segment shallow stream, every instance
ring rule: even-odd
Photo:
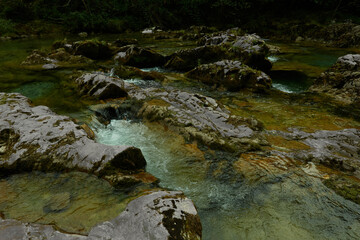
[[[92,118],[88,106],[92,103],[80,98],[66,83],[70,70],[40,71],[29,71],[18,66],[34,48],[48,48],[54,39],[37,40],[0,41],[0,91],[19,92],[30,98],[37,105],[46,105],[56,112],[70,116],[89,123],[96,133],[96,140],[102,143],[112,145],[133,145],[141,149],[148,163],[147,171],[160,179],[160,187],[182,191],[196,203],[202,221],[204,239],[360,239],[360,206],[342,198],[324,186],[318,176],[311,176],[303,170],[307,167],[277,159],[288,167],[284,168],[274,168],[265,162],[261,166],[257,163],[249,168],[245,167],[242,162],[225,153],[211,151],[195,144],[186,143],[181,136],[156,124],[143,123],[115,119],[107,126],[101,124]],[[352,127],[360,127],[359,121],[348,115],[336,112],[336,108],[322,105],[323,99],[301,93],[306,91],[315,76],[334,63],[338,57],[352,51],[349,50],[330,49],[278,43],[285,53],[272,58],[274,66],[271,75],[274,81],[274,87],[280,90],[267,96],[248,95],[243,93],[217,93],[206,87],[180,81],[169,82],[165,87],[178,88],[210,95],[216,98],[224,104],[235,114],[243,116],[252,116],[263,122],[268,130],[285,130],[289,127],[299,127],[307,131],[313,131],[321,129],[336,130]],[[121,212],[133,196],[117,191],[106,182],[95,177],[82,173],[33,173],[14,175],[0,181],[0,212],[7,218],[12,218],[30,222],[53,224],[63,231],[69,232],[86,233],[94,224],[113,218]],[[192,46],[191,42],[158,41],[143,39],[140,44],[153,47],[162,52],[167,54],[181,48]],[[127,80],[130,82],[147,87],[143,81]],[[230,160],[224,166],[232,165],[231,169],[222,169],[225,160]],[[259,180],[253,180],[261,171],[263,177]],[[104,36],[105,39],[115,39],[116,36]],[[169,73],[173,79],[181,75]]]

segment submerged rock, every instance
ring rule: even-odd
[[[254,70],[238,61],[224,60],[213,63],[201,65],[186,74],[187,77],[191,78],[196,79],[208,85],[219,87],[223,87],[230,91],[237,91],[243,88],[260,89],[269,89],[271,86],[271,80],[269,76],[264,73],[260,71]]]
[[[7,174],[18,172],[39,170],[44,171],[78,170],[95,174],[101,176],[117,175],[119,172],[134,171],[143,171],[146,162],[140,150],[136,148],[128,146],[108,146],[97,143],[89,138],[86,132],[67,117],[58,115],[54,113],[48,108],[44,106],[31,106],[27,98],[19,94],[0,93],[0,147],[3,149],[0,155],[0,173]]]
[[[333,97],[343,102],[348,103],[360,103],[360,54],[349,54],[339,58],[335,64],[317,78],[313,85],[310,87],[310,91],[324,93]]]
[[[118,52],[115,56],[115,60],[123,64],[141,68],[146,68],[151,67],[162,66],[165,62],[165,57],[162,55],[150,49],[143,48],[134,46],[135,45],[130,45],[132,46],[126,46],[122,48],[120,48]]]
[[[2,220],[0,217],[0,235],[2,240],[40,239],[59,240],[99,240],[104,239],[121,240],[125,239],[129,240],[166,239],[192,240],[201,239],[202,233],[202,226],[196,209],[192,201],[186,197],[182,192],[168,191],[157,191],[140,197],[130,202],[125,210],[119,216],[112,220],[101,223],[92,228],[88,236],[84,236],[73,234],[66,234],[55,230],[53,226],[27,223],[23,223],[15,220]]]

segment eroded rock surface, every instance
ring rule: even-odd
[[[269,76],[262,72],[252,69],[246,65],[243,64],[239,61],[224,60],[209,64],[200,65],[185,75],[190,78],[196,79],[208,85],[218,87],[223,87],[230,91],[236,91],[244,88],[259,89],[263,89],[270,88],[272,80]]]
[[[7,174],[15,172],[39,170],[44,171],[75,170],[79,170],[96,174],[101,176],[106,175],[111,175],[124,170],[128,170],[137,171],[145,168],[146,162],[140,150],[136,148],[128,146],[108,146],[97,143],[89,138],[86,132],[67,117],[58,115],[54,113],[48,108],[44,106],[31,107],[27,98],[19,94],[0,93],[0,147],[1,151],[0,156],[0,172]]]
[[[124,89],[124,81],[118,81],[114,78],[105,75],[93,73],[95,74],[87,73],[89,74],[84,74],[80,77],[75,80],[80,90],[80,94],[85,95],[91,96],[99,99],[100,100],[114,98],[126,97],[128,95]]]
[[[360,54],[349,54],[339,58],[335,64],[326,71],[320,75],[320,76],[311,87],[309,91],[321,92],[331,96],[343,102],[348,103],[360,103]]]
[[[351,173],[358,178],[360,177],[360,134],[360,130],[356,129],[346,129],[338,131],[319,131],[312,133],[308,133],[295,129],[291,129],[293,132],[283,132],[277,131],[276,133],[288,139],[300,141],[311,148],[307,149],[290,152],[288,155],[294,158],[307,162],[312,162],[325,165],[331,168]]]
[[[129,203],[125,211],[116,218],[110,221],[99,224],[92,229],[89,234],[89,239],[103,239],[126,240],[169,239],[175,239],[192,240],[201,239],[202,233],[202,227],[195,207],[191,200],[187,198],[180,192],[175,192],[159,191],[138,198]]]

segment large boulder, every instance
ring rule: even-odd
[[[48,108],[44,106],[31,106],[27,98],[19,94],[0,93],[0,174],[7,174],[26,171],[47,171],[78,170],[95,174],[108,179],[112,175],[111,182],[117,184],[117,176],[122,180],[127,171],[135,172],[144,171],[146,162],[140,150],[130,146],[109,146],[97,143],[88,137],[86,131],[76,124],[68,117],[58,115],[54,113]]]
[[[360,103],[360,54],[349,54],[339,58],[335,64],[319,76],[314,83],[310,88],[310,91],[317,92],[321,92],[331,96],[343,102],[348,103]]]
[[[88,236],[62,233],[54,229],[53,226],[28,223],[24,223],[14,220],[2,220],[0,217],[0,235],[2,240],[42,239],[57,240],[102,240],[106,239],[119,240],[143,240],[154,239],[165,240],[169,239],[190,240],[200,240],[202,235],[202,226],[196,209],[192,201],[186,197],[182,192],[168,191],[156,191],[140,197],[130,202],[125,210],[119,216],[112,220],[100,223],[91,229]]]
[[[89,239],[137,240],[158,239],[200,240],[202,235],[202,226],[196,209],[192,201],[184,196],[182,192],[174,192],[161,191],[154,192],[136,199],[129,203],[125,211],[116,218],[110,221],[99,224],[92,229],[89,234]]]
[[[76,84],[78,85],[79,91],[81,95],[85,95],[97,98],[97,99],[102,100],[112,98],[119,98],[127,96],[127,92],[124,90],[123,81],[119,81],[115,78],[100,74],[95,73],[91,74],[92,73],[86,73],[81,76],[75,80]]]
[[[72,47],[72,53],[75,55],[81,55],[94,60],[103,59],[108,59],[112,57],[113,53],[113,51],[108,43],[102,41],[94,40],[85,40],[83,41],[79,41],[74,43]]]
[[[129,45],[131,46],[126,46],[119,49],[119,50],[115,56],[115,60],[120,63],[123,64],[141,68],[144,68],[160,66],[164,65],[165,61],[165,57],[162,55],[150,49],[143,48],[134,46],[135,45]]]
[[[226,58],[227,54],[227,50],[219,46],[202,46],[192,49],[180,50],[171,55],[170,56],[168,61],[165,65],[165,67],[173,70],[184,71],[188,71],[194,68],[199,65],[216,61]]]
[[[258,35],[254,34],[247,34],[243,36],[236,39],[232,46],[231,51],[235,56],[246,64],[253,68],[267,72],[272,68],[271,62],[266,59],[267,54],[269,53],[269,48],[265,42],[265,41],[261,39]]]
[[[196,79],[208,85],[219,87],[223,87],[231,91],[237,91],[244,88],[259,89],[265,89],[271,87],[271,78],[263,72],[253,69],[248,66],[243,64],[238,61],[224,60],[213,63],[201,65],[186,74],[187,77],[191,78]]]

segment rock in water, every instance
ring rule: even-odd
[[[339,58],[335,64],[317,78],[314,84],[310,87],[310,91],[317,92],[321,92],[331,96],[343,102],[348,103],[360,103],[360,54],[349,54]]]
[[[171,239],[194,240],[201,239],[202,233],[202,228],[199,216],[197,215],[197,211],[192,201],[184,196],[181,192],[173,192],[159,191],[138,198],[130,202],[126,210],[113,220],[99,224],[92,229],[89,234],[90,239],[136,240],[159,239]]]
[[[124,86],[123,81],[117,81],[116,78],[110,77],[105,75],[99,74],[93,73],[95,74],[87,73],[76,79],[76,83],[80,90],[80,94],[95,97],[101,100],[105,99],[114,98],[126,97],[127,95],[126,91],[124,90]]]
[[[0,154],[0,173],[6,174],[15,172],[39,170],[44,171],[77,170],[93,173],[102,176],[114,174],[120,171],[127,170],[143,170],[146,164],[146,162],[140,150],[136,148],[128,146],[108,146],[97,143],[93,140],[89,139],[86,132],[67,117],[58,115],[52,112],[48,107],[42,106],[31,107],[28,99],[20,94],[11,93],[0,93],[0,146],[2,150],[2,154]]]
[[[135,45],[129,45],[131,46],[126,46],[119,49],[119,51],[115,56],[115,60],[123,64],[136,67],[143,68],[149,68],[153,67],[162,66],[165,62],[165,57],[162,55],[150,49],[143,48],[134,46]]]
[[[119,216],[112,220],[101,223],[92,228],[88,236],[84,236],[73,234],[66,234],[55,230],[52,226],[26,223],[14,220],[2,220],[0,217],[0,232],[1,240],[43,239],[56,240],[102,240],[106,239],[117,240],[146,240],[150,239],[165,240],[169,239],[190,240],[200,240],[202,236],[202,226],[196,209],[192,201],[184,196],[182,192],[169,191],[158,191],[138,198],[130,202],[125,210]]]
[[[165,65],[165,67],[170,69],[182,71],[188,71],[194,68],[200,64],[210,63],[216,61],[220,60],[227,57],[227,50],[222,48],[219,46],[202,46],[197,48],[182,50],[180,50],[169,56],[169,60]]]
[[[73,54],[76,55],[81,55],[94,60],[101,59],[106,59],[110,58],[113,54],[112,50],[109,45],[105,42],[100,41],[96,40],[85,40],[83,41],[79,41],[74,43],[73,46]]]
[[[196,79],[208,85],[219,87],[224,87],[230,91],[237,91],[243,88],[260,89],[267,89],[271,87],[271,78],[267,75],[261,71],[255,70],[245,65],[238,61],[224,60],[213,63],[201,65],[186,74],[187,77],[191,78]]]

